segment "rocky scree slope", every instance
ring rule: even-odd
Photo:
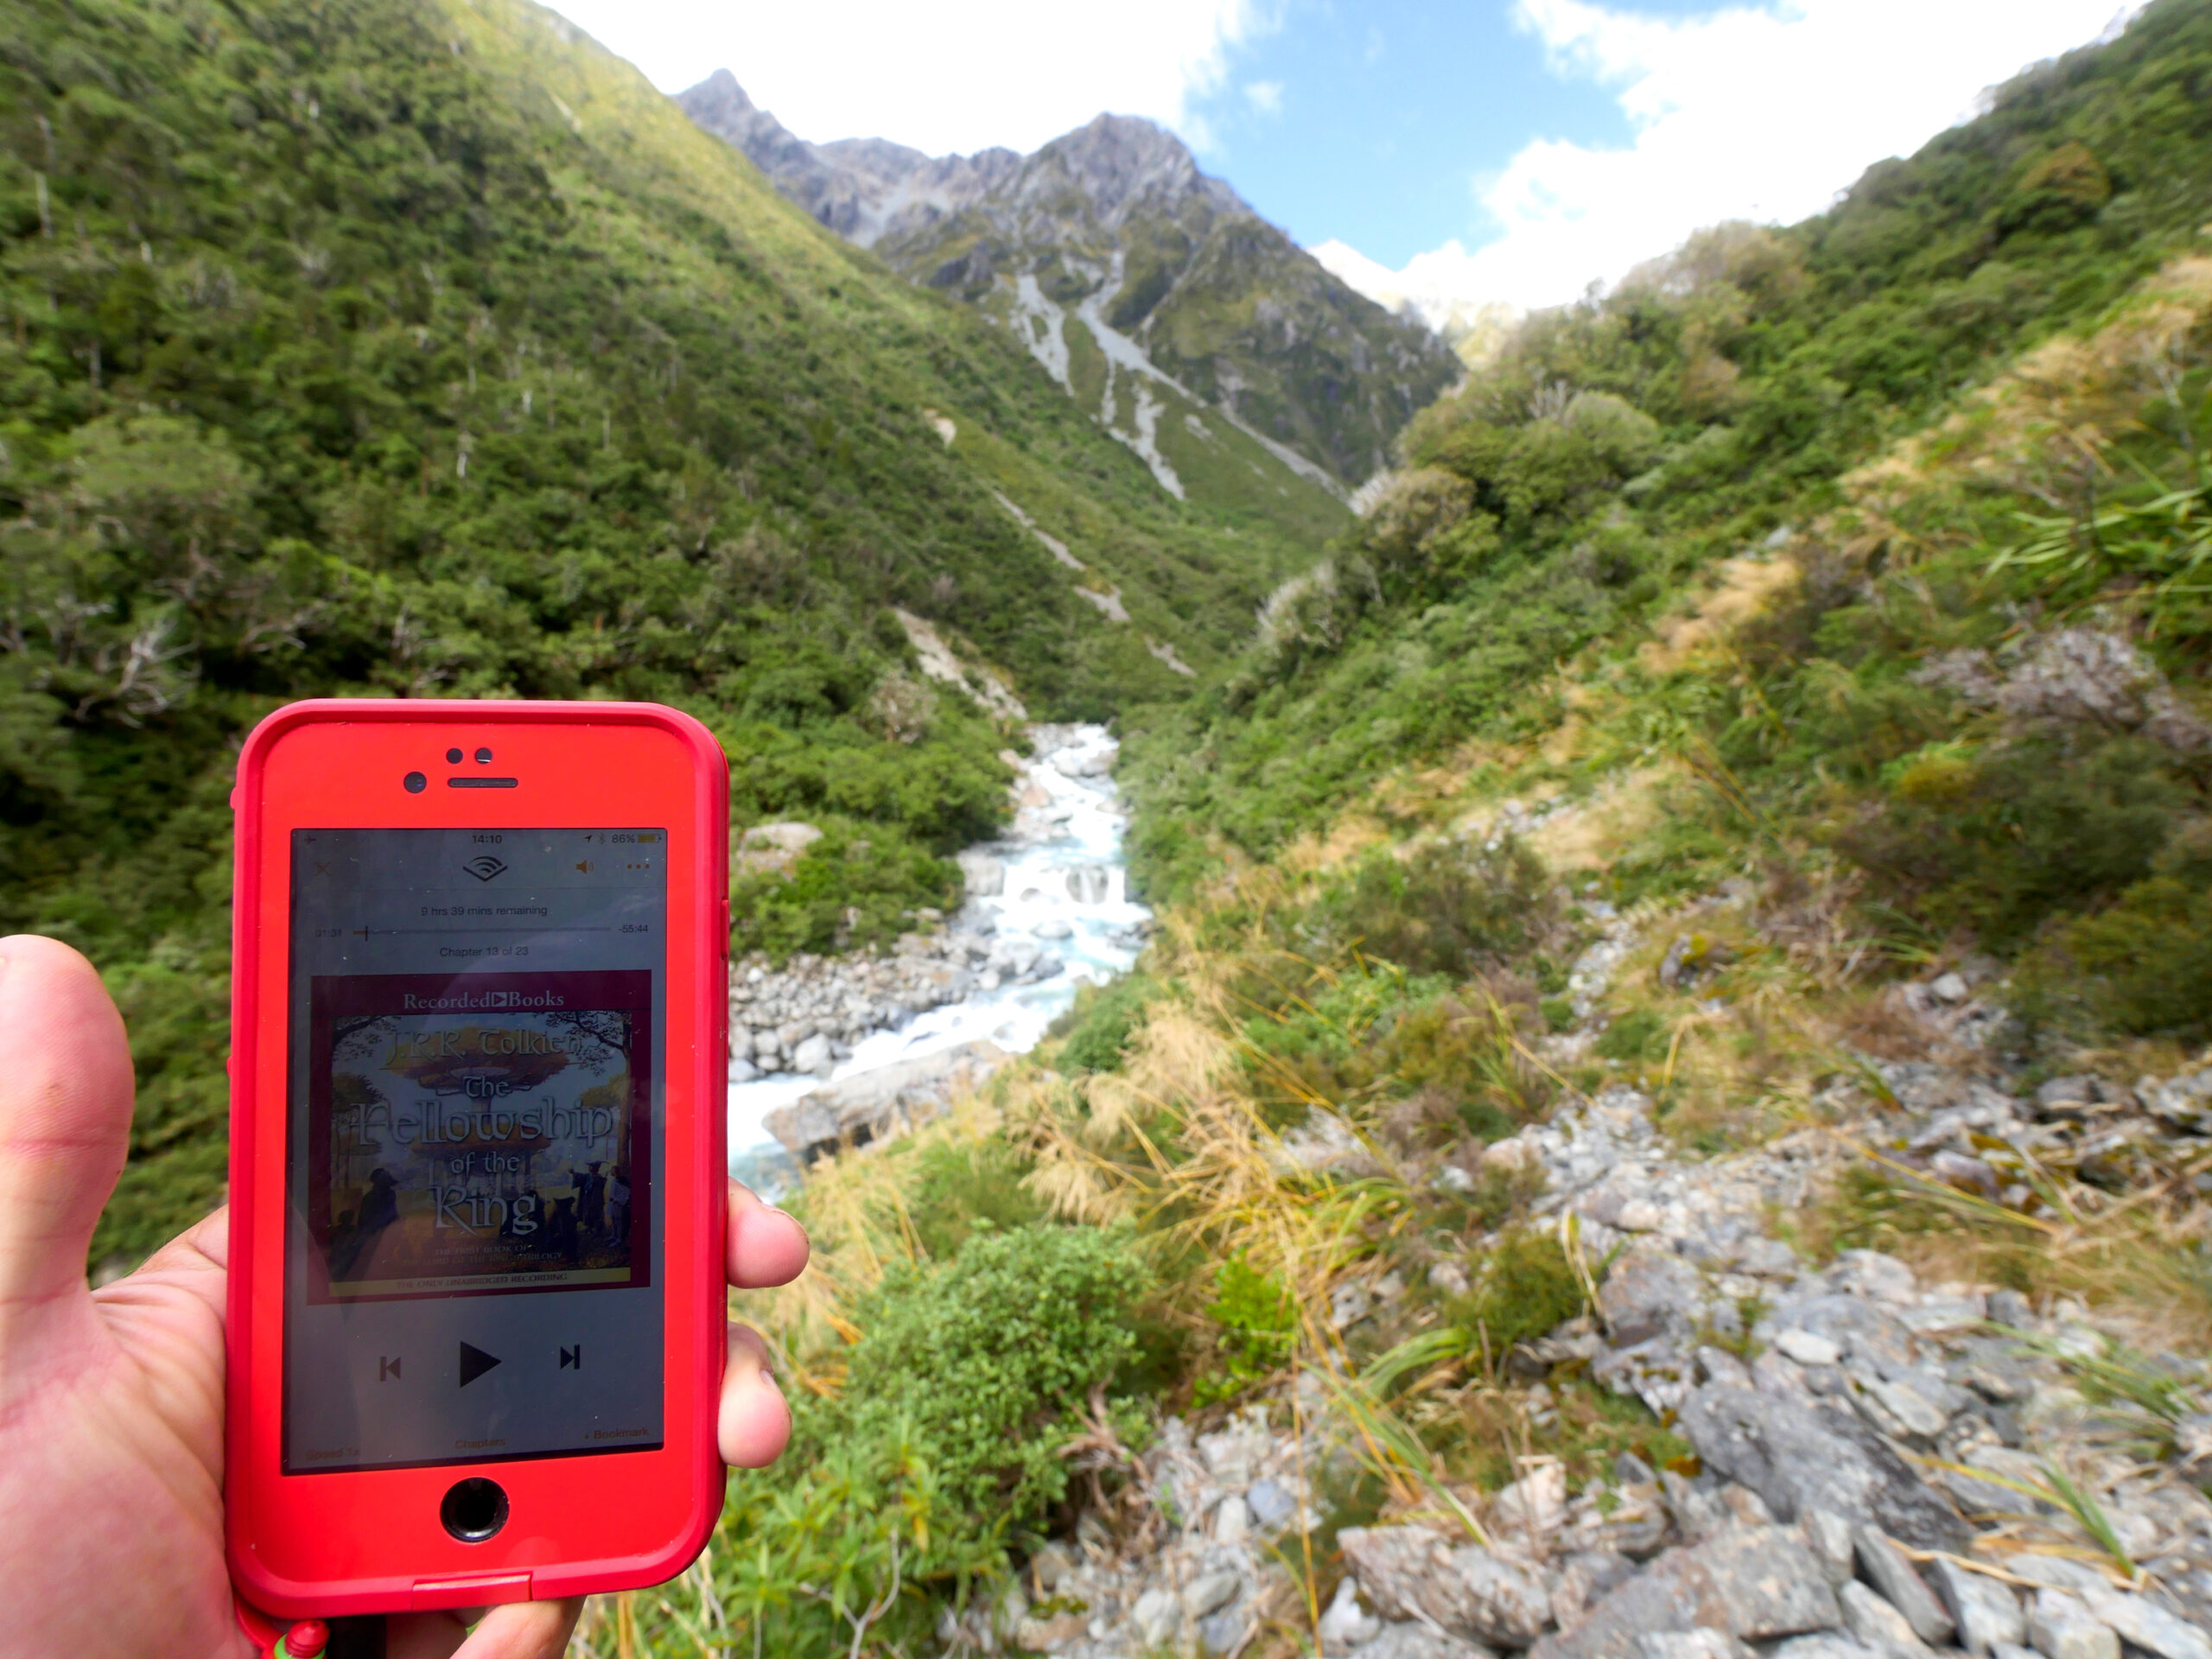
[[[1227,184],[1203,175],[1181,142],[1144,119],[1106,115],[1023,157],[1004,149],[937,159],[878,139],[808,145],[753,105],[726,69],[680,96],[692,118],[747,152],[785,194],[831,228],[922,283],[957,295],[1004,321],[1064,386],[1142,448],[1160,452],[1162,484],[1229,472],[1204,446],[1257,437],[1266,454],[1234,446],[1243,466],[1259,465],[1281,490],[1286,465],[1310,486],[1354,487],[1387,464],[1389,443],[1408,420],[1457,378],[1452,351],[1418,321],[1395,316],[1354,291],[1255,213]],[[1200,435],[1210,410],[1240,424],[1241,434]]]
[[[1223,1419],[1170,1420],[1121,1498],[1032,1557],[1024,1585],[939,1629],[949,1653],[1013,1646],[1084,1659],[1274,1650],[1287,1630],[1310,1630],[1331,1659],[1480,1659],[1523,1650],[1538,1659],[1913,1659],[1961,1651],[1989,1659],[2209,1659],[2212,1631],[2212,1382],[2198,1363],[2125,1348],[2135,1332],[2063,1297],[2042,1304],[1988,1283],[1924,1281],[1896,1256],[1854,1248],[1815,1269],[1772,1226],[1802,1215],[1872,1147],[1894,1164],[2033,1209],[2012,1172],[2130,1145],[2142,1180],[2203,1168],[2212,1150],[2212,1070],[2117,1089],[2080,1076],[2024,1086],[1989,1045],[2007,1020],[1956,972],[1897,988],[1898,1015],[1919,1032],[1925,1058],[1867,1062],[1866,1086],[1835,1085],[1831,1124],[1709,1161],[1688,1159],[1659,1129],[1649,1096],[1617,1084],[1485,1149],[1483,1167],[1541,1191],[1532,1211],[1603,1275],[1589,1312],[1500,1357],[1493,1386],[1526,1435],[1556,1426],[1559,1387],[1590,1381],[1641,1402],[1688,1446],[1659,1468],[1629,1452],[1573,1492],[1557,1457],[1521,1457],[1518,1478],[1452,1515],[1440,1506],[1335,1530],[1340,1492],[1373,1442],[1312,1371]],[[1336,1285],[1329,1321],[1340,1334],[1397,1321],[1409,1287],[1402,1268],[1377,1267]],[[1595,1001],[1637,936],[1618,914],[1575,966],[1579,996]],[[1349,1135],[1286,1136],[1307,1167],[1356,1174],[1364,1153]],[[1427,1266],[1431,1288],[1463,1294],[1492,1239]],[[1344,1570],[1326,1605],[1304,1605],[1301,1564],[1326,1559],[1331,1530]],[[2151,1383],[2152,1414],[2111,1391],[2120,1355]],[[1553,1039],[1569,1055],[1589,1026]],[[1446,1165],[1440,1190],[1467,1182]]]

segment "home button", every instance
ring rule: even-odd
[[[508,1498],[501,1487],[493,1481],[480,1477],[460,1480],[448,1491],[441,1504],[440,1516],[445,1529],[457,1540],[471,1543],[486,1541],[500,1530],[508,1516]]]

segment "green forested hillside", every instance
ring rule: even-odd
[[[1255,655],[1199,702],[1138,719],[1145,859],[1156,893],[1185,891],[1224,848],[1262,855],[1328,822],[1393,769],[1437,760],[1465,739],[1528,740],[1555,728],[1564,713],[1551,671],[1585,646],[1661,613],[1688,577],[1840,502],[1839,478],[2052,332],[2088,321],[2175,252],[2192,247],[2212,212],[2212,10],[2196,0],[2154,4],[2115,41],[2043,67],[2001,89],[1987,112],[1906,158],[1877,164],[1829,213],[1789,228],[1717,227],[1596,301],[1535,316],[1459,395],[1429,410],[1401,442],[1408,470],[1399,493],[1326,562],[1272,598]],[[2095,491],[2082,479],[2038,510],[2072,512]]]
[[[53,0],[13,7],[0,25],[0,909],[6,923],[73,939],[109,973],[137,1040],[142,1089],[133,1162],[100,1248],[141,1249],[208,1200],[220,1182],[230,768],[241,734],[278,701],[315,695],[648,696],[692,708],[731,750],[741,822],[791,816],[868,830],[824,842],[869,929],[950,892],[944,854],[994,825],[1003,809],[1002,733],[961,695],[924,684],[894,606],[929,620],[1011,677],[1035,715],[1093,717],[1183,684],[1147,647],[1157,642],[1202,670],[1238,642],[1255,600],[1300,556],[1275,531],[1173,503],[999,332],[837,244],[622,65],[547,12],[511,1],[345,0],[318,5]],[[993,493],[1066,542],[1088,569],[1073,576]],[[1076,584],[1117,588],[1132,620],[1114,625]]]

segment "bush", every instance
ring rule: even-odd
[[[1481,1261],[1477,1281],[1466,1297],[1456,1299],[1449,1310],[1454,1324],[1486,1342],[1492,1355],[1500,1357],[1515,1344],[1536,1339],[1583,1312],[1587,1302],[1582,1283],[1554,1232],[1516,1228],[1504,1232]]]
[[[1221,1367],[1198,1378],[1195,1399],[1201,1407],[1230,1398],[1273,1376],[1289,1357],[1296,1330],[1296,1304],[1288,1289],[1277,1280],[1254,1268],[1242,1255],[1222,1262],[1216,1274],[1216,1296],[1205,1312],[1219,1328],[1215,1349]]]
[[[1333,883],[1313,908],[1314,931],[1337,949],[1391,963],[1413,974],[1440,974],[1461,980],[1518,957],[1537,944],[1555,908],[1540,860],[1516,840],[1474,850],[1440,842],[1423,847],[1405,861],[1379,850],[1361,860],[1350,876]]]
[[[906,1214],[923,1249],[934,1262],[953,1259],[975,1233],[994,1229],[1011,1232],[1046,1220],[1046,1208],[1021,1183],[1032,1166],[1018,1149],[1001,1138],[994,1137],[968,1145],[934,1141],[918,1153],[915,1188],[906,1198]]]
[[[2194,1040],[2212,1032],[2212,893],[2163,873],[2129,887],[2109,910],[2069,920],[2024,963],[2018,976],[2021,1010],[2035,1020],[2053,1022],[2083,1037],[2162,1033]]]
[[[1667,1035],[1664,1020],[1656,1010],[1640,1007],[1617,1017],[1599,1037],[1595,1051],[1604,1058],[1626,1062],[1636,1062],[1656,1057],[1665,1050]]]
[[[1052,1024],[1050,1034],[1063,1039],[1057,1063],[1063,1071],[1090,1073],[1116,1071],[1143,1021],[1146,1009],[1161,991],[1157,982],[1144,974],[1128,974],[1103,986],[1087,985],[1078,989],[1074,1004]]]
[[[736,874],[732,883],[733,950],[763,951],[779,963],[799,950],[819,953],[887,940],[911,928],[918,908],[949,908],[959,901],[961,877],[956,864],[916,845],[894,826],[832,821],[787,873]]]
[[[1009,1231],[978,1230],[943,1268],[895,1270],[855,1311],[863,1335],[852,1351],[839,1431],[859,1440],[888,1444],[903,1429],[925,1452],[950,1529],[965,1529],[977,1538],[1034,1527],[1065,1490],[1068,1471],[1058,1449],[1074,1432],[1091,1387],[1109,1382],[1137,1351],[1132,1310],[1147,1281],[1127,1232],[1116,1230],[1029,1226]]]
[[[792,1449],[774,1470],[738,1474],[713,1558],[721,1600],[764,1636],[763,1650],[784,1655],[843,1652],[852,1642],[851,1618],[892,1583],[894,1553],[905,1594],[874,1627],[884,1650],[922,1651],[943,1603],[1003,1570],[1008,1547],[1031,1542],[1070,1479],[1060,1448],[1078,1432],[1092,1389],[1109,1384],[1139,1349],[1132,1306],[1145,1281],[1127,1232],[1027,1225],[1011,1230],[979,1227],[946,1264],[897,1270],[854,1310],[861,1333],[836,1396],[795,1389]],[[1141,1417],[1129,1402],[1116,1400],[1109,1408],[1125,1444],[1141,1445]]]

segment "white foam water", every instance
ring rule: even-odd
[[[1037,753],[1023,763],[1020,790],[1048,797],[1044,804],[1022,808],[1008,836],[972,849],[1001,860],[1005,881],[999,895],[969,899],[962,919],[981,913],[995,924],[995,942],[1028,938],[1064,964],[1060,971],[1042,981],[976,990],[961,1001],[921,1013],[899,1030],[870,1034],[832,1074],[833,1082],[983,1039],[1017,1054],[1033,1049],[1085,982],[1104,982],[1134,965],[1151,912],[1128,897],[1123,840],[1128,819],[1110,778],[1080,774],[1116,747],[1103,725],[1039,728]],[[734,1162],[774,1147],[762,1124],[766,1113],[823,1085],[815,1076],[782,1074],[729,1086],[729,1145]],[[1106,891],[1099,902],[1086,902],[1072,890],[1069,872],[1087,868],[1103,870]]]

